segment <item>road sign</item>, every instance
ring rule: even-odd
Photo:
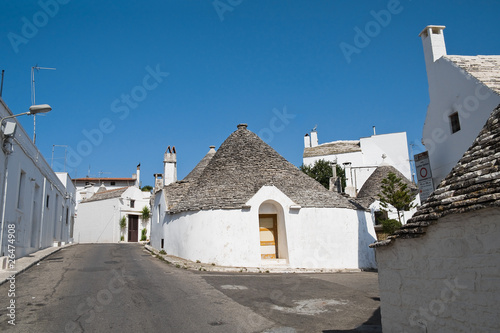
[[[421,202],[424,202],[430,194],[434,191],[434,187],[432,178],[432,174],[429,161],[428,152],[424,152],[414,156],[415,165],[417,173],[417,177],[420,195]]]

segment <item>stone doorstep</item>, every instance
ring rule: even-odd
[[[257,273],[344,273],[361,272],[361,269],[326,269],[318,268],[314,269],[310,268],[290,268],[285,259],[267,259],[270,260],[279,260],[277,265],[268,262],[269,265],[264,265],[260,267],[242,267],[220,266],[203,263],[196,263],[189,260],[166,254],[166,255],[159,254],[159,251],[153,248],[149,245],[145,245],[145,249],[154,255],[160,255],[164,260],[169,262],[174,265],[179,265],[179,268],[202,271],[219,272]],[[281,264],[284,260],[285,264]]]

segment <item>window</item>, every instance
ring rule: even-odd
[[[49,208],[49,201],[50,197],[48,194],[46,197],[46,208]]]
[[[112,186],[116,185],[115,181],[111,181],[110,184]]]
[[[135,208],[135,200],[130,200],[130,208]]]
[[[25,192],[26,182],[26,174],[25,172],[21,170],[19,183],[18,194],[17,207],[18,209],[22,209],[23,207]]]
[[[457,132],[461,129],[460,125],[459,116],[457,112],[455,112],[449,116],[450,120],[451,129],[452,133],[456,133]]]

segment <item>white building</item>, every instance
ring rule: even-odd
[[[441,180],[448,174],[472,143],[488,118],[491,112],[500,102],[500,56],[486,56],[482,55],[474,56],[467,56],[447,55],[443,31],[445,27],[429,25],[419,34],[422,40],[428,80],[430,101],[424,126],[422,143],[426,146],[429,156],[434,186],[438,185]]]
[[[74,229],[74,241],[80,243],[118,243],[123,235],[123,241],[130,242],[137,242],[141,240],[142,230],[146,228],[146,236],[148,240],[150,236],[150,220],[141,220],[142,211],[145,206],[150,209],[149,201],[150,197],[150,193],[141,191],[138,187],[132,186],[108,190],[102,185],[100,189],[91,197],[80,202],[77,222]],[[123,230],[120,227],[120,220],[125,216],[126,226]]]
[[[75,193],[68,175],[64,173],[56,175],[20,124],[14,117],[3,122],[2,131],[2,148],[0,152],[0,204],[1,234],[0,257],[10,254],[9,250],[14,246],[16,259],[50,246],[64,244],[70,240],[70,232],[74,214]],[[14,115],[4,101],[0,97],[0,118]],[[14,123],[16,125],[15,132],[11,132]],[[1,261],[3,267],[5,259]],[[8,132],[12,135],[4,135]]]
[[[157,186],[153,200],[151,245],[158,249],[164,249],[167,253],[191,260],[230,266],[261,267],[268,265],[279,265],[291,267],[347,269],[352,268],[375,268],[373,252],[368,247],[368,243],[376,238],[369,214],[357,204],[335,192],[329,191],[288,162],[255,134],[248,130],[246,124],[240,124],[237,131],[233,132],[215,152],[214,146],[194,169],[181,181],[176,181],[175,168],[177,160],[175,150],[167,149],[164,158],[164,173],[162,177],[165,187]]]
[[[78,205],[81,201],[89,198],[95,193],[96,193],[100,186],[104,185],[108,191],[109,190],[132,186],[141,187],[140,176],[140,163],[137,167],[136,174],[133,174],[131,178],[107,177],[89,177],[77,178],[73,180],[76,191],[76,198],[77,208],[78,210]]]
[[[500,325],[500,241],[500,151],[500,104],[493,111],[474,142],[443,181],[402,229],[385,241],[375,243],[378,268],[381,305],[382,326],[384,333],[457,332],[498,332]]]
[[[334,161],[345,169],[346,179],[346,187],[345,192],[352,197],[356,197],[359,191],[375,169],[383,163],[391,165],[399,171],[408,180],[412,179],[409,157],[406,132],[384,134],[361,138],[359,140],[343,141],[336,141],[320,144],[318,144],[318,137],[317,133],[314,129],[310,134],[305,134],[304,141],[305,146],[303,156],[303,165],[312,165],[319,160]]]

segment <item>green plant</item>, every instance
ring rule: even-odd
[[[146,206],[144,206],[141,212],[141,217],[144,222],[148,220],[150,216],[150,211],[148,207]]]
[[[402,226],[401,222],[395,219],[384,219],[386,220],[382,220],[382,227],[384,232],[388,234],[392,234]]]
[[[120,238],[121,241],[124,241],[124,237],[123,234]]]
[[[147,239],[147,229],[145,228],[143,228],[141,232],[141,241],[146,241]]]
[[[401,178],[397,177],[394,173],[390,172],[387,177],[382,180],[381,191],[379,195],[380,202],[382,207],[384,211],[389,211],[391,206],[395,208],[397,212],[398,218],[399,223],[401,224],[401,212],[409,210],[416,206],[412,203],[415,198],[416,193],[412,193],[407,184],[403,182]]]
[[[126,225],[126,218],[124,215],[120,220],[119,222],[120,228],[121,229],[125,229]]]
[[[200,260],[196,260],[196,263],[201,263],[201,261]]]
[[[166,255],[167,254],[165,250],[161,249],[163,250],[159,251],[159,254]]]
[[[313,166],[307,165],[301,165],[299,168],[300,170],[320,183],[328,190],[330,186],[330,179],[333,175],[332,167],[328,161],[322,159],[316,161]],[[336,167],[336,175],[340,178],[342,191],[344,191],[346,184],[345,171],[341,166],[337,164]]]
[[[153,187],[149,185],[146,185],[142,187],[141,190],[141,191],[146,192],[151,192],[152,189],[153,191]]]
[[[174,265],[177,267],[175,268],[180,268],[182,266],[179,264]]]

